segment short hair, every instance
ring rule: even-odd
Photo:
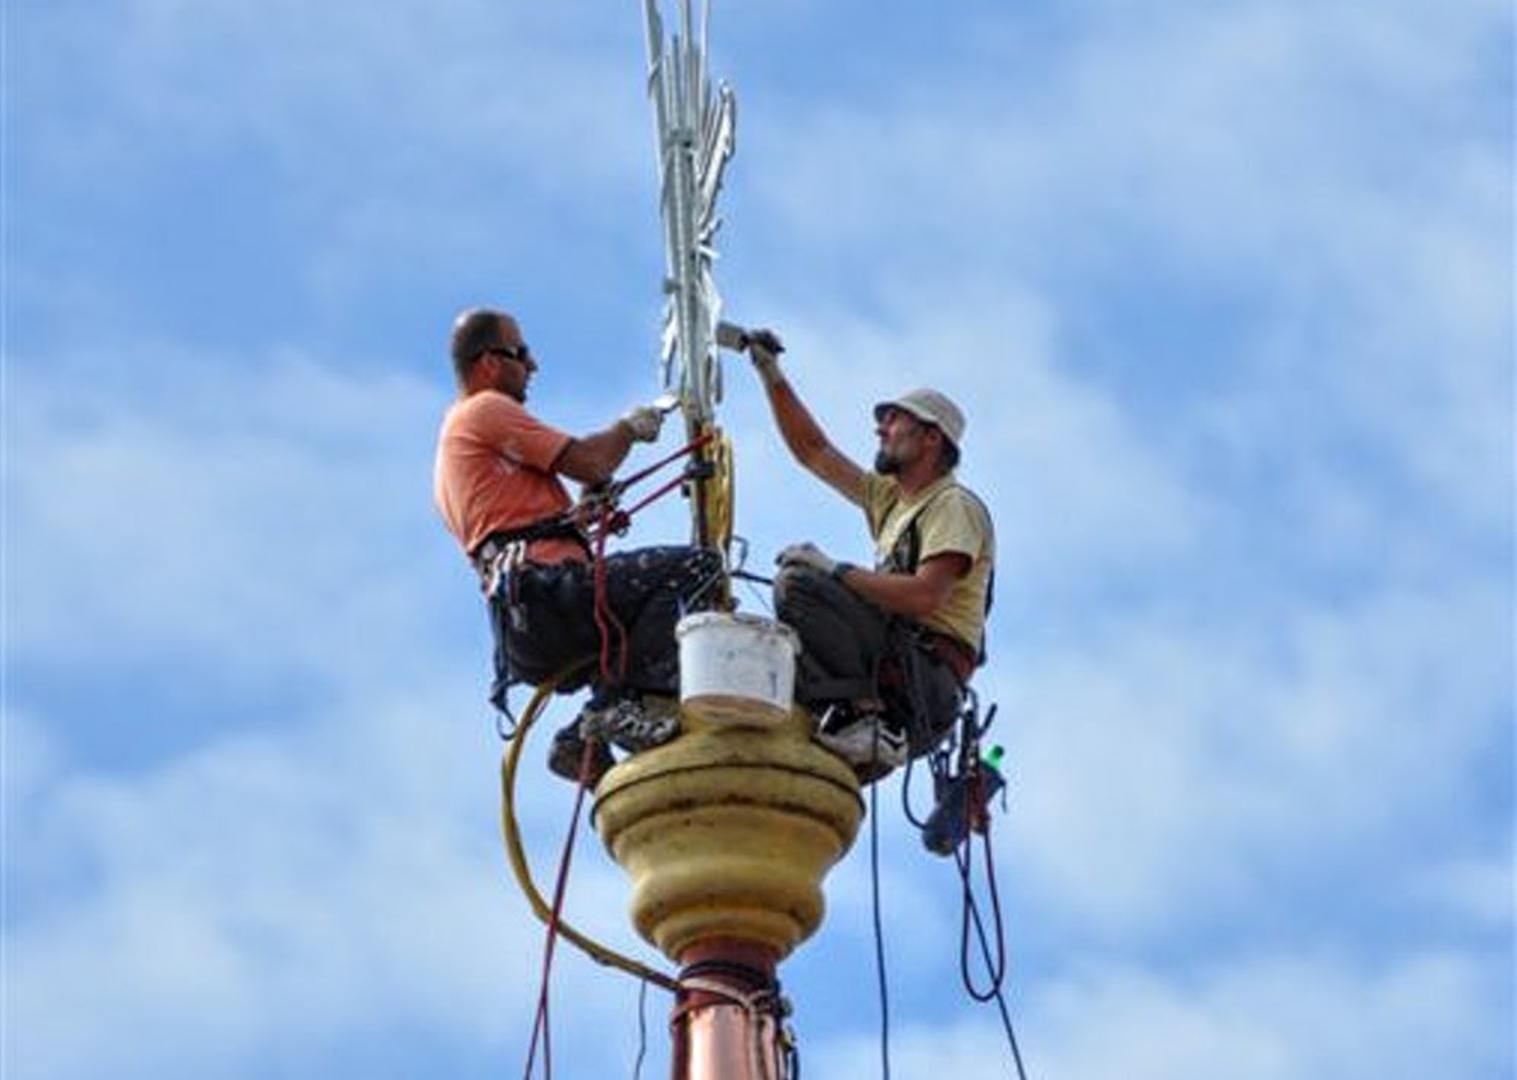
[[[939,442],[936,463],[941,475],[951,472],[960,461],[960,451],[958,446],[941,426],[907,412],[906,414],[924,431],[930,431],[939,435]]]
[[[502,321],[508,318],[505,313],[489,308],[476,308],[462,311],[454,321],[451,338],[450,349],[455,376],[459,384],[463,386],[474,363],[482,352],[489,348],[503,344],[500,328]]]

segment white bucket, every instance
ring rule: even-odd
[[[681,704],[689,717],[730,724],[765,726],[783,721],[791,713],[796,658],[800,643],[793,629],[780,623],[753,615],[706,612],[682,617],[675,630],[679,646]]]

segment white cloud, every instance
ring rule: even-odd
[[[1031,583],[1046,590],[1145,565],[1157,557],[1177,558],[1193,546],[1206,510],[1159,448],[1149,444],[1110,395],[1058,368],[1056,336],[1045,311],[1029,298],[991,292],[982,297],[946,297],[929,288],[915,303],[901,305],[884,325],[833,311],[797,313],[787,328],[789,376],[842,451],[867,466],[876,443],[870,406],[917,385],[930,384],[961,400],[969,418],[961,477],[985,498],[997,522],[997,550],[1008,595]],[[767,537],[797,536],[817,527],[819,506],[831,535],[858,557],[867,557],[861,517],[785,455],[744,360],[730,361],[729,424],[744,452],[741,494],[744,522]]]
[[[438,717],[462,712],[456,694],[428,685],[412,699],[335,714],[318,727],[270,736],[230,736],[142,777],[57,773],[13,808],[28,833],[11,871],[30,887],[46,876],[46,863],[83,863],[88,884],[26,907],[7,927],[9,1066],[38,1077],[97,1076],[108,1060],[116,1070],[164,1075],[231,1074],[275,1046],[296,1058],[372,1029],[401,1023],[512,1055],[530,1027],[543,932],[514,891],[497,838],[491,754]],[[602,1023],[618,1040],[559,1050],[559,1061],[592,1063],[626,1037],[626,986],[571,959],[558,963],[559,1034],[578,1023]],[[629,933],[619,926],[620,877],[583,837],[567,918],[625,950]],[[531,857],[551,866],[567,813],[567,789],[534,772],[523,784]],[[9,731],[29,745],[39,740],[31,722],[11,717]],[[551,885],[551,871],[538,867],[540,889]]]
[[[1517,898],[1509,844],[1494,856],[1458,858],[1427,867],[1424,874],[1407,883],[1412,902],[1452,918],[1457,925],[1497,934],[1510,934]]]
[[[53,662],[83,649],[105,665],[162,656],[168,651],[211,659],[223,674],[321,669],[333,674],[339,659],[353,671],[395,666],[420,619],[435,620],[440,609],[432,580],[451,555],[429,505],[431,426],[444,401],[437,386],[402,377],[353,380],[299,358],[277,358],[251,372],[185,358],[165,369],[163,354],[117,355],[138,382],[63,389],[33,369],[11,370],[12,391],[18,400],[7,481],[16,522],[9,555],[19,575],[9,611],[16,655]]]
[[[222,3],[188,5],[172,0],[136,0],[88,18],[67,8],[28,12],[24,25],[40,56],[51,56],[53,69],[27,68],[27,89],[42,103],[61,108],[66,123],[42,136],[46,151],[68,165],[157,165],[164,153],[192,157],[245,139],[273,156],[292,179],[328,193],[348,176],[332,169],[334,153],[358,152],[387,178],[458,171],[462,160],[493,171],[501,167],[500,155],[481,152],[488,146],[515,148],[511,166],[532,172],[544,186],[556,167],[571,164],[583,180],[593,176],[625,182],[633,147],[647,155],[647,128],[640,92],[640,26],[563,10],[500,9],[481,2],[457,3],[444,12],[422,3],[391,4],[383,9],[337,3],[314,9],[278,0],[249,5]],[[407,135],[405,143],[366,141],[384,128]],[[75,59],[93,59],[68,80],[54,74]],[[109,92],[98,96],[74,96],[98,88]],[[549,81],[551,93],[533,89]]]
[[[1088,932],[1103,926],[1120,937],[1177,933],[1194,905],[1217,910],[1272,901],[1285,874],[1328,875],[1357,851],[1395,850],[1404,830],[1439,814],[1481,815],[1497,809],[1466,801],[1472,777],[1505,744],[1501,724],[1510,681],[1499,642],[1503,608],[1484,583],[1472,581],[1448,595],[1391,595],[1355,611],[1299,611],[1283,626],[1225,638],[1147,620],[1119,621],[1072,647],[1042,654],[1021,671],[1006,718],[1015,768],[1018,853],[1024,881],[1040,893],[1049,918],[1080,920]],[[1397,860],[1380,870],[1394,880],[1444,856],[1404,845]],[[1428,837],[1433,845],[1455,845],[1460,816]],[[1347,867],[1339,887],[1372,893]]]
[[[841,85],[810,86],[795,111],[745,107],[723,281],[735,315],[774,321],[791,343],[790,371],[845,451],[870,456],[869,402],[915,384],[940,382],[969,409],[966,475],[997,511],[1003,569],[985,694],[999,699],[1015,782],[999,850],[1034,961],[1017,1013],[1035,1076],[1371,1076],[1432,1059],[1446,1075],[1491,1076],[1509,1064],[1510,992],[1496,957],[1456,952],[1450,942],[1510,940],[1509,781],[1478,780],[1510,746],[1510,156],[1483,53],[1509,20],[1505,9],[1249,5],[1176,9],[1140,22],[1119,3],[1029,58],[1030,25],[995,11],[931,77],[876,24],[881,66],[905,76],[851,100]],[[30,342],[128,302],[129,286],[81,265],[59,277],[24,248],[13,280],[59,301],[7,356],[8,663],[101,694],[100,669],[157,666],[220,693],[228,714],[175,723],[155,761],[83,765],[94,720],[31,685],[5,715],[12,919],[7,929],[9,1064],[39,1076],[250,1072],[281,1044],[293,1076],[345,1041],[412,1024],[451,1046],[519,1061],[542,936],[503,878],[483,706],[484,638],[468,574],[428,507],[431,444],[445,378],[394,376],[404,344],[337,362],[228,344],[224,356],[115,336],[109,352],[39,353]],[[17,127],[53,185],[130,210],[184,169],[231,161],[278,176],[281,227],[311,223],[298,263],[308,291],[335,310],[376,277],[408,296],[486,279],[511,247],[509,286],[557,273],[576,285],[555,318],[570,331],[608,307],[626,219],[655,236],[638,27],[565,9],[193,5],[139,2],[87,20],[68,6],[28,13],[23,106],[51,122]],[[900,995],[897,1075],[1006,1075],[993,1016],[944,1023],[941,988],[912,986],[952,938],[955,896],[898,822],[891,798],[883,872]],[[738,442],[743,522],[759,560],[803,534],[855,560],[867,557],[858,517],[784,457],[740,359],[725,414]],[[864,837],[829,887],[830,919],[792,994],[805,1009],[872,994]],[[631,995],[604,972],[561,952],[560,1032],[597,1032],[560,1048],[571,1073],[624,1064]],[[623,880],[584,840],[571,892],[572,921],[629,948]],[[560,369],[539,404],[573,428],[604,419],[626,382],[593,362],[579,380]],[[853,1076],[874,1051],[860,1023],[829,1023],[805,1050],[808,1074]],[[567,796],[532,768],[520,808],[544,870],[556,852]],[[289,716],[258,702],[303,677],[322,681],[325,697]],[[156,726],[164,692],[134,681],[121,721]],[[629,542],[683,535],[683,507],[671,500]],[[561,255],[566,233],[608,233],[593,267]],[[782,86],[738,86],[745,103],[780,99]],[[73,221],[40,203],[30,221]]]
[[[1406,1061],[1435,1061],[1446,1076],[1495,1076],[1510,1059],[1511,1042],[1502,1035],[1511,998],[1502,991],[1504,975],[1496,958],[1465,954],[1408,952],[1381,968],[1361,969],[1330,956],[1300,955],[1240,958],[1188,978],[1164,979],[1136,970],[1102,967],[1060,982],[1036,999],[1027,1021],[1043,1039],[1035,1058],[1043,1072],[1072,1078],[1121,1076],[1172,1080],[1219,1075],[1243,1078],[1376,1077],[1401,1072]]]
[[[1314,1080],[1319,1077],[1366,1078],[1402,1073],[1408,1061],[1435,1062],[1442,1076],[1492,1077],[1511,1067],[1510,994],[1499,958],[1472,954],[1406,952],[1381,968],[1360,968],[1329,955],[1229,956],[1196,973],[1164,975],[1091,956],[1048,983],[1010,985],[1013,1023],[1028,1076],[1057,1076],[1077,1080],[1183,1080],[1220,1076],[1245,1080]],[[1011,1051],[992,1004],[959,1021],[927,1024],[892,1018],[891,1074],[909,1080],[949,1075],[967,1080],[1014,1075]],[[878,1071],[878,1031],[869,1031],[877,1007],[861,995],[851,1033],[802,1044],[804,1074],[834,1080]]]
[[[28,206],[55,200],[70,210],[29,217],[20,232],[34,255],[54,254],[40,275],[23,265],[13,279],[19,312],[69,320],[71,298],[108,301],[93,308],[125,323],[148,316],[121,288],[151,290],[152,282],[123,282],[101,294],[99,278],[126,264],[156,277],[168,268],[143,253],[164,229],[176,254],[188,235],[205,235],[207,248],[180,255],[182,266],[215,275],[221,287],[297,291],[304,304],[270,312],[284,326],[314,308],[331,326],[348,324],[356,310],[419,294],[417,281],[449,281],[521,295],[532,279],[549,276],[567,241],[593,220],[598,236],[627,229],[626,205],[656,213],[639,20],[615,20],[568,8],[501,7],[482,3],[303,6],[275,0],[242,4],[134,0],[87,14],[60,4],[36,8],[15,20],[26,47],[12,96],[34,118],[12,187]],[[640,229],[652,275],[656,232]],[[92,266],[66,257],[68,251],[88,251]],[[242,281],[251,260],[261,281]]]
[[[1456,512],[1484,530],[1509,524],[1510,370],[1509,156],[1493,136],[1497,107],[1482,105],[1484,35],[1504,16],[1493,6],[1434,24],[1417,8],[1337,10],[1260,3],[1177,12],[1137,25],[1116,10],[1065,45],[1041,86],[972,65],[944,72],[944,85],[896,88],[886,104],[845,102],[758,132],[757,218],[782,226],[761,240],[780,266],[807,266],[808,273],[774,277],[776,320],[816,323],[812,298],[818,287],[889,326],[956,325],[970,332],[938,340],[977,375],[972,417],[992,404],[1036,432],[1041,404],[985,358],[1032,357],[1012,371],[1076,372],[1091,366],[1076,340],[1111,369],[1086,399],[1137,426],[1132,440],[1091,446],[1090,460],[1118,464],[1131,443],[1232,456],[1209,463],[1247,476],[1250,466],[1306,474],[1360,439],[1388,455],[1430,513]],[[1194,352],[1138,356],[1154,326]],[[1222,337],[1205,330],[1205,304],[1239,311]],[[936,377],[943,350],[923,353]],[[1161,521],[1168,504],[1131,520]],[[1001,43],[1011,57],[1026,42]]]

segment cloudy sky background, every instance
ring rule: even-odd
[[[1009,995],[1030,1074],[1065,1080],[1513,1075],[1512,26],[1507,4],[1285,2],[892,5],[772,0],[717,6],[712,62],[739,92],[739,146],[725,194],[720,280],[733,316],[780,329],[792,378],[843,447],[870,455],[869,401],[926,382],[959,397],[970,416],[963,475],[996,512],[1001,567],[983,695],[998,702],[1012,789],[994,839],[1014,958]],[[21,0],[5,9],[4,1070],[8,1078],[511,1076],[525,1061],[542,935],[508,876],[498,840],[497,742],[484,701],[487,637],[468,571],[429,506],[432,435],[452,392],[443,349],[451,315],[477,302],[510,307],[543,363],[532,404],[568,430],[588,430],[652,393],[662,260],[638,5]],[[958,989],[956,879],[906,829],[891,781],[880,814],[894,1076],[1004,1077],[1011,1065],[997,1016]],[[808,1076],[878,1074],[868,849],[861,843],[828,880],[829,922],[783,969]],[[724,419],[739,446],[740,524],[759,562],[801,536],[855,561],[868,558],[861,523],[783,456],[745,364],[730,362]],[[630,1075],[638,1043],[638,985],[561,950],[555,971],[554,1066],[564,1076]],[[624,922],[625,879],[585,833],[567,900],[576,925],[651,960]],[[519,794],[529,843],[545,878],[568,819],[570,789],[542,774],[538,743]],[[665,1073],[664,994],[652,990],[648,1077]],[[636,542],[682,536],[681,506],[648,515]]]

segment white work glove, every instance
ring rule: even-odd
[[[757,329],[747,333],[747,346],[751,360],[761,379],[767,385],[772,385],[782,378],[778,364],[778,355],[784,351],[783,343],[775,333],[768,329]]]
[[[627,426],[634,440],[644,442],[654,442],[658,439],[663,421],[663,413],[657,408],[651,405],[639,405],[629,410],[621,419]]]
[[[800,566],[813,569],[824,575],[831,576],[835,574],[839,564],[810,542],[791,544],[780,551],[776,558],[776,563],[783,567]]]

